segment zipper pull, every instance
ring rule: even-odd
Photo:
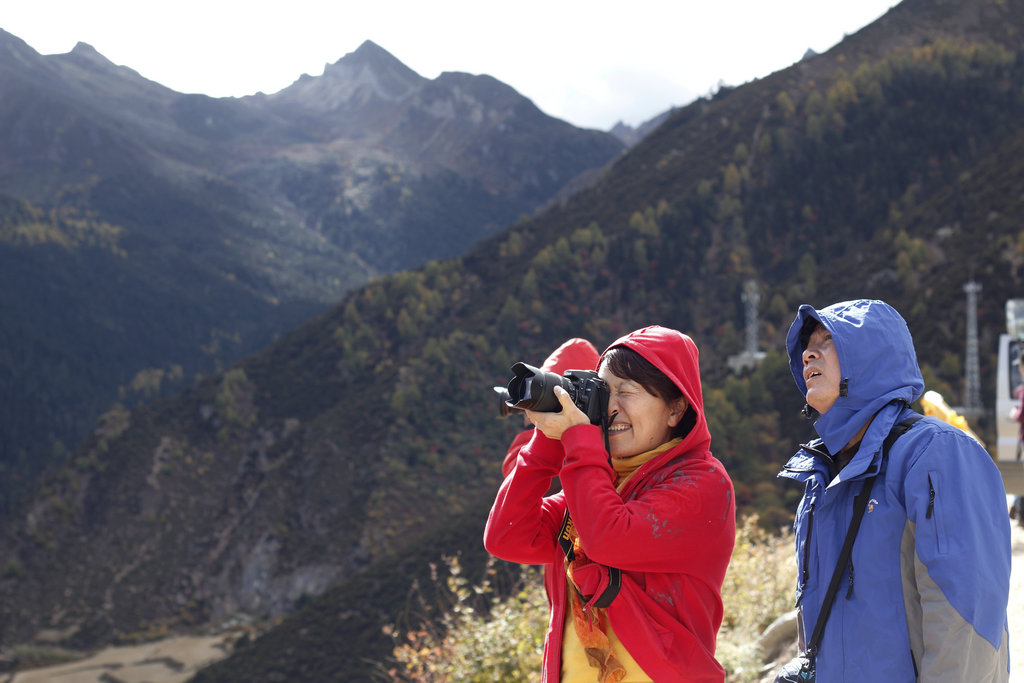
[[[935,492],[930,475],[928,476],[929,488],[929,502],[926,513],[926,519],[930,519],[933,514],[935,499]]]

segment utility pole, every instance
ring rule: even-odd
[[[964,412],[966,417],[977,417],[984,412],[981,397],[979,355],[977,309],[977,296],[982,290],[981,284],[976,282],[972,279],[962,287],[967,297],[966,351],[965,368],[965,389]]]
[[[742,300],[744,302],[746,323],[745,327],[746,337],[746,347],[745,352],[752,357],[756,357],[759,352],[758,345],[758,307],[761,297],[756,281],[749,280],[745,282]]]
[[[765,356],[765,352],[758,350],[758,307],[761,297],[758,285],[755,280],[749,280],[744,283],[744,288],[741,298],[744,305],[745,321],[745,347],[742,352],[730,357],[727,361],[731,369],[737,373],[756,366]]]

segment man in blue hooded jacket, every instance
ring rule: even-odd
[[[1010,531],[1004,487],[998,470],[983,446],[964,432],[936,418],[922,418],[895,440],[884,460],[881,446],[893,427],[914,413],[908,407],[925,389],[910,333],[901,315],[882,300],[854,300],[818,310],[803,304],[786,338],[791,369],[820,439],[804,445],[789,461],[780,475],[803,483],[805,488],[794,522],[798,571],[797,602],[801,612],[801,635],[811,635],[853,514],[853,501],[866,479],[877,474],[843,580],[834,600],[815,658],[818,681],[1008,681],[1009,653],[1006,613],[1011,563]]]

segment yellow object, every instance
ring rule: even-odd
[[[982,445],[984,448],[985,445],[969,426],[967,419],[958,413],[946,403],[941,395],[934,391],[930,390],[925,392],[921,398],[921,402],[923,409],[925,415],[936,417],[963,430]]]
[[[585,649],[574,628],[572,610],[569,606],[563,638],[561,677],[561,683],[595,683],[598,679],[598,670],[590,665]],[[623,646],[608,621],[607,633],[613,652],[627,673],[620,683],[648,683],[652,681]],[[567,588],[570,592],[574,590],[571,585]]]

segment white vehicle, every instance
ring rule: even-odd
[[[1024,495],[1024,462],[1018,449],[1020,424],[1013,416],[1021,402],[1019,391],[1022,384],[1021,363],[1024,356],[1024,299],[1011,299],[1006,302],[1006,332],[1000,335],[996,384],[995,421],[997,440],[995,457],[1003,476],[1007,492]]]

